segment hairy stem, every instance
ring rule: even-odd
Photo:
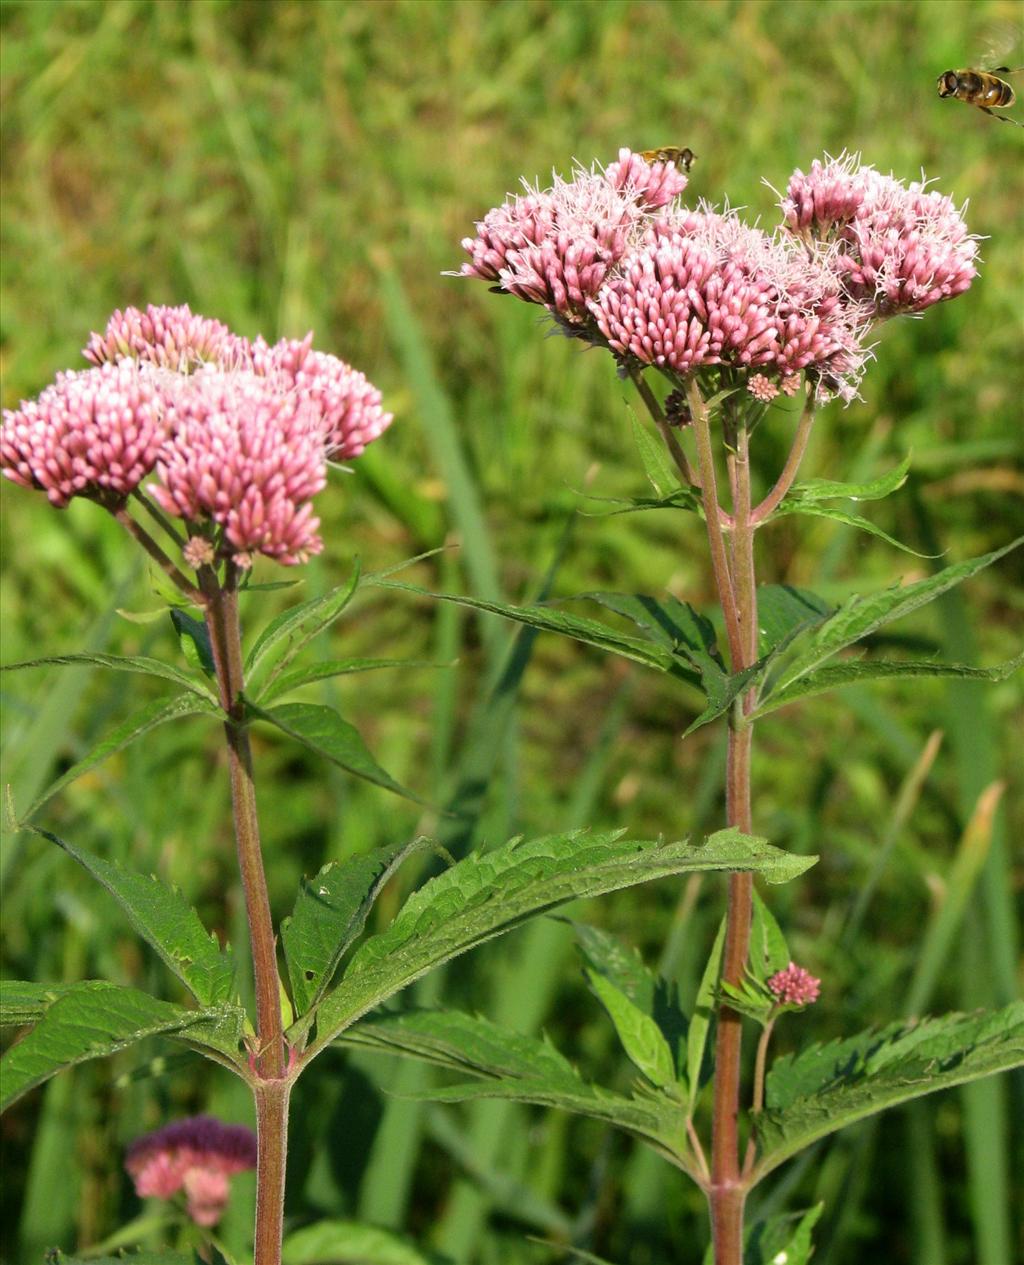
[[[743,1215],[747,1186],[740,1164],[739,1119],[741,1068],[742,1017],[724,1004],[718,1014],[713,1099],[711,1180],[709,1191],[716,1265],[742,1265]],[[749,433],[742,423],[737,427],[729,460],[729,475],[734,497],[731,571],[734,626],[730,632],[731,665],[734,673],[752,665],[757,659],[756,585],[750,501]],[[752,726],[746,719],[754,702],[752,691],[741,699],[731,713],[728,740],[727,793],[727,823],[749,833],[752,827],[750,784]],[[741,985],[748,957],[753,894],[751,874],[730,874],[722,981]],[[718,523],[706,507],[709,537],[713,558],[717,550],[724,554],[724,543],[711,526]],[[707,447],[706,465],[713,473],[713,460],[705,416],[702,439],[698,430],[698,445]],[[727,595],[720,593],[724,610]],[[715,566],[716,582],[722,568]]]
[[[815,404],[813,390],[808,386],[808,394],[800,417],[794,442],[784,467],[772,489],[751,514],[751,521],[755,527],[762,523],[779,505],[791,487],[806,449],[813,425]]]
[[[251,753],[242,694],[244,679],[238,608],[237,570],[229,564],[225,584],[220,586],[212,569],[203,576],[206,616],[225,719],[224,726],[228,756],[236,846],[249,926],[257,1011],[257,1043],[253,1066],[253,1085],[258,1127],[257,1191],[255,1265],[279,1265],[281,1254],[289,1092],[292,1081],[286,1061],[275,939],[261,851]]]

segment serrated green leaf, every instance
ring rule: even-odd
[[[0,666],[0,671],[14,671],[44,666],[99,666],[118,671],[147,675],[172,681],[210,701],[216,702],[216,698],[202,683],[176,667],[145,656],[120,656],[91,652],[86,653],[49,656]]]
[[[282,1243],[282,1265],[449,1265],[447,1258],[436,1253],[421,1251],[405,1238],[388,1230],[354,1221],[338,1220],[323,1220],[290,1233]]]
[[[754,1169],[756,1181],[796,1153],[830,1133],[893,1106],[939,1090],[1024,1065],[1024,1003],[1018,1001],[1000,1011],[969,1015],[953,1014],[867,1033],[775,1061],[766,1081],[766,1108],[755,1120],[761,1155]]]
[[[598,512],[579,511],[583,517],[610,517],[651,510],[680,509],[703,516],[703,508],[699,494],[690,488],[679,487],[663,498],[653,497],[632,498],[599,496],[587,493],[580,493],[586,500],[601,503],[617,505],[617,509]]]
[[[330,625],[342,612],[351,600],[359,585],[360,574],[358,561],[347,581],[324,594],[284,611],[269,623],[256,638],[246,657],[245,664],[246,678],[255,675],[272,650],[278,650],[276,660],[264,685],[263,690],[284,670],[307,643]]]
[[[757,588],[757,610],[759,629],[759,651],[763,655],[790,641],[800,630],[820,623],[833,613],[834,607],[812,591],[789,585],[764,585]]]
[[[362,931],[368,914],[382,887],[409,855],[432,846],[428,839],[420,838],[408,843],[386,846],[341,862],[330,862],[311,880],[304,879],[291,917],[282,922],[281,934],[297,1016],[301,1016],[314,1007],[330,983],[343,955]]]
[[[204,928],[196,912],[176,889],[169,888],[154,876],[126,869],[117,862],[109,862],[45,830],[29,827],[35,833],[60,847],[106,888],[124,910],[133,929],[153,948],[168,967],[186,986],[202,1007],[214,1006],[231,999],[234,989],[234,960],[230,950],[222,950],[215,935]]]
[[[514,621],[544,631],[554,632],[664,672],[672,671],[674,663],[673,655],[665,646],[643,639],[622,634],[599,622],[567,613],[548,605],[520,606],[483,600],[455,594],[435,593],[417,586],[391,580],[378,580],[380,585],[497,614]]]
[[[795,659],[788,664],[776,687],[776,691],[786,690],[796,681],[812,672],[832,656],[891,622],[918,609],[982,570],[1024,543],[1024,536],[1009,544],[980,557],[950,566],[926,578],[904,586],[894,586],[876,593],[851,598],[821,625],[797,636],[791,647],[799,651]]]
[[[571,600],[588,600],[593,601],[633,621],[652,639],[687,659],[700,674],[710,669],[722,673],[725,668],[718,649],[716,632],[711,622],[692,607],[670,595],[660,599],[643,594],[628,594],[597,592],[586,592]]]
[[[920,677],[972,679],[994,681],[1005,680],[1024,665],[1024,653],[1013,659],[987,669],[961,664],[924,661],[858,660],[827,666],[799,678],[789,685],[770,691],[752,714],[755,719],[768,714],[800,699],[848,686],[878,680]]]
[[[726,933],[726,922],[722,919],[713,946],[705,967],[696,995],[687,1037],[687,1082],[689,1089],[687,1116],[692,1117],[699,1096],[707,1039],[714,1014]]]
[[[365,745],[357,730],[330,707],[315,704],[299,703],[284,704],[273,708],[263,708],[248,702],[247,713],[251,718],[265,721],[304,746],[358,777],[419,803],[425,802],[399,783],[381,767]]]
[[[642,1074],[658,1089],[676,1090],[676,1072],[673,1052],[654,1019],[639,1008],[605,976],[596,971],[587,971],[589,983],[610,1017],[625,1052]]]
[[[468,1073],[482,1079],[424,1091],[412,1096],[452,1102],[488,1098],[498,1098],[559,1108],[608,1122],[643,1139],[688,1172],[693,1162],[685,1151],[685,1123],[679,1102],[651,1090],[629,1099],[583,1081],[574,1067],[546,1041],[516,1033],[482,1018],[453,1011],[416,1011],[359,1023],[345,1033],[341,1043],[418,1058],[462,1074]]]
[[[0,980],[0,1027],[22,1026],[37,1022],[53,1002],[66,992],[72,986],[64,984],[50,984],[13,980]]]
[[[4,1110],[19,1097],[63,1069],[87,1060],[105,1056],[127,1047],[148,1036],[175,1033],[194,1025],[204,1017],[203,1012],[192,1011],[161,1001],[135,989],[100,981],[88,981],[74,985],[50,1005],[34,1028],[5,1053],[0,1063],[2,1087],[0,1110]]]
[[[812,501],[791,503],[778,509],[772,517],[777,518],[794,515],[808,516],[831,520],[863,531],[885,541],[892,546],[904,552],[920,558],[929,558],[934,556],[917,551],[905,544],[862,516]]]
[[[824,1203],[820,1203],[802,1213],[785,1213],[775,1215],[750,1227],[747,1233],[744,1248],[744,1265],[808,1265],[812,1252],[811,1234],[824,1209]]]
[[[273,683],[255,696],[254,701],[263,706],[292,690],[313,682],[331,679],[338,676],[390,668],[448,667],[452,665],[426,660],[347,658],[349,659],[320,662],[286,672],[277,677]]]
[[[749,956],[751,973],[758,982],[763,983],[771,976],[789,965],[791,958],[785,937],[777,921],[756,889],[753,894],[753,910]]]
[[[169,614],[183,654],[188,663],[212,680],[216,677],[216,670],[209,631],[204,621],[196,618],[179,608],[172,608]]]
[[[878,500],[886,497],[903,486],[909,473],[911,458],[909,453],[898,465],[885,474],[863,483],[848,483],[819,479],[810,480],[794,485],[781,503],[779,510],[787,508],[790,502],[814,502],[831,499],[848,499],[857,501]]]
[[[664,498],[673,494],[679,487],[680,481],[677,473],[670,461],[664,444],[658,440],[631,414],[631,422],[634,440],[647,477],[657,497]]]
[[[411,894],[388,929],[364,941],[350,961],[343,980],[321,1003],[314,1049],[318,1049],[361,1016],[434,967],[494,937],[531,916],[572,899],[596,895],[671,874],[718,870],[752,870],[775,882],[787,881],[808,868],[816,858],[792,857],[760,840],[731,829],[716,833],[700,844],[627,840],[621,831],[606,833],[571,832],[530,841],[515,840],[491,852],[470,855]]]
[[[56,793],[111,756],[122,750],[151,730],[169,721],[184,717],[205,714],[219,714],[219,707],[214,703],[195,694],[180,694],[169,700],[153,700],[118,726],[40,794],[24,814],[26,821]]]

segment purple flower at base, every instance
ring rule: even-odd
[[[257,1167],[257,1142],[255,1133],[245,1126],[228,1125],[210,1116],[197,1116],[180,1120],[136,1139],[127,1150],[125,1164],[139,1197],[169,1198],[180,1190],[185,1192],[189,1216],[200,1226],[211,1227],[219,1221],[227,1204],[231,1177],[236,1173]]]
[[[154,468],[166,435],[165,409],[157,374],[126,361],[79,372],[65,372],[34,401],[23,401],[18,410],[5,410],[0,437],[0,468],[5,477],[24,486],[44,490],[52,504],[63,509],[74,496],[126,498]]]
[[[180,383],[167,409],[173,435],[161,453],[156,469],[159,481],[149,489],[163,510],[194,524],[210,520],[222,527],[225,540],[242,565],[258,552],[286,565],[301,563],[323,548],[310,500],[327,482],[320,412],[297,392],[283,392],[273,380],[248,371],[229,373],[206,367]]]
[[[820,980],[813,976],[806,970],[791,961],[785,969],[776,973],[767,980],[767,987],[781,1005],[804,1006],[814,1003],[818,998],[820,990]]]
[[[116,311],[109,320],[103,335],[93,333],[82,355],[96,365],[128,358],[152,363],[171,370],[187,372],[204,363],[229,363],[236,354],[241,340],[219,321],[192,313],[187,304],[175,307],[148,305],[144,312],[132,307]]]

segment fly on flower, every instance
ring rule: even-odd
[[[663,162],[672,164],[680,171],[688,173],[697,156],[687,147],[664,146],[654,149],[642,151],[640,156],[649,164]]]

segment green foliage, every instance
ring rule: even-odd
[[[436,1253],[420,1251],[404,1238],[387,1230],[353,1221],[323,1220],[294,1231],[285,1237],[282,1250],[282,1265],[447,1265],[448,1259]]]
[[[1000,1011],[975,1015],[952,1014],[866,1033],[775,1061],[766,1081],[766,1108],[755,1121],[761,1155],[755,1170],[762,1177],[792,1155],[828,1134],[899,1103],[1001,1071],[1024,1066],[1024,1003],[1015,1003]]]
[[[183,654],[190,666],[200,671],[208,678],[213,679],[215,675],[214,657],[208,629],[204,621],[190,615],[182,609],[175,607],[170,610],[169,615]]]
[[[595,971],[587,971],[587,978],[593,990],[606,1009],[626,1053],[640,1071],[655,1088],[673,1091],[678,1083],[673,1052],[661,1029],[652,1017],[638,1007],[606,977]]]
[[[13,671],[50,666],[100,666],[111,670],[146,675],[171,681],[182,686],[200,697],[216,703],[216,697],[202,682],[172,665],[156,659],[144,656],[122,656],[88,652],[84,653],[48,656],[0,666],[0,671]]]
[[[59,984],[46,984],[14,980],[0,980],[0,1027],[19,1027],[37,1022],[53,1002],[72,986]]]

